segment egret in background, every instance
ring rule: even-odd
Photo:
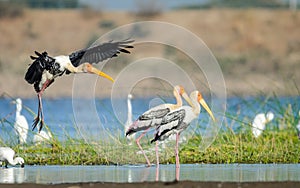
[[[147,166],[150,167],[151,165],[149,160],[139,142],[142,137],[148,132],[151,127],[154,127],[160,124],[164,116],[168,114],[169,112],[178,108],[182,106],[182,101],[181,96],[185,98],[186,100],[190,100],[185,91],[183,87],[178,85],[174,87],[173,92],[173,96],[174,94],[177,103],[175,104],[162,104],[153,108],[150,109],[139,116],[137,120],[133,122],[133,123],[126,132],[126,136],[130,136],[130,135],[139,131],[144,131],[136,140],[136,142],[139,148],[142,152],[147,162]],[[157,148],[158,147],[157,142],[156,147]]]
[[[51,133],[48,131],[41,130],[41,131],[34,135],[33,139],[33,143],[37,144],[36,145],[49,141],[53,138]]]
[[[176,134],[175,156],[176,160],[176,180],[179,180],[179,161],[178,146],[180,133],[186,129],[190,124],[192,121],[198,118],[201,109],[200,104],[202,105],[214,121],[215,121],[214,115],[213,114],[199,91],[194,91],[190,94],[190,98],[191,104],[188,99],[187,101],[190,106],[183,106],[174,110],[170,111],[167,115],[165,115],[159,125],[157,126],[155,136],[153,140],[151,140],[151,143],[158,141],[162,141],[170,137],[171,135]]]
[[[117,42],[111,41],[84,49],[79,50],[74,52],[69,55],[62,55],[54,57],[49,56],[47,52],[40,53],[36,51],[34,52],[38,57],[30,56],[33,62],[29,67],[25,75],[25,79],[29,84],[33,84],[38,97],[38,112],[33,124],[33,131],[38,124],[40,132],[42,128],[44,123],[44,118],[41,98],[44,90],[52,84],[56,78],[65,74],[76,73],[87,73],[99,75],[112,81],[114,81],[110,76],[102,72],[91,65],[94,63],[98,63],[110,58],[115,57],[122,52],[125,53],[131,53],[126,49],[134,47],[128,43],[133,43],[133,40],[125,40]]]
[[[19,98],[18,97],[14,103],[16,103],[16,114],[15,118],[14,129],[18,137],[18,140],[19,144],[23,144],[26,143],[28,130],[29,128],[26,118],[22,115],[21,116],[22,104],[22,100]]]
[[[300,111],[299,109],[298,116],[299,117],[298,124],[296,126],[298,137],[300,140]]]
[[[128,94],[127,99],[127,120],[124,127],[125,135],[126,133],[126,132],[132,124],[133,123],[132,112],[132,106],[131,99],[133,98],[132,94]],[[135,138],[135,134],[131,134],[133,135],[127,136],[128,141],[129,139],[130,143],[131,146],[132,142]]]
[[[22,157],[18,157],[14,158],[15,152],[15,151],[8,147],[0,147],[0,166],[2,166],[2,162],[6,163],[5,164],[6,169],[9,162],[10,165],[16,166],[14,165],[20,164],[23,169],[24,165],[24,159]]]
[[[271,112],[266,113],[268,114],[261,113],[257,114],[254,119],[252,125],[252,132],[254,136],[254,137],[258,138],[261,134],[265,129],[267,123],[273,120],[274,116],[275,115]]]

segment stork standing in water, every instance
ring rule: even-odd
[[[50,57],[47,52],[40,53],[35,51],[36,57],[30,56],[34,61],[29,67],[27,71],[25,76],[25,80],[30,84],[34,84],[34,88],[37,93],[39,103],[38,108],[38,112],[37,116],[34,121],[33,126],[33,130],[40,123],[39,132],[42,128],[44,123],[44,117],[42,107],[42,101],[41,99],[43,91],[53,83],[54,79],[65,74],[74,73],[87,73],[96,74],[112,81],[114,81],[111,77],[92,66],[91,64],[100,62],[110,58],[115,57],[121,52],[126,53],[131,53],[126,49],[134,47],[130,44],[134,40],[123,40],[125,41],[114,42],[112,41],[74,52],[69,55],[62,55],[54,57]]]
[[[18,136],[18,140],[19,144],[23,144],[26,143],[28,130],[29,128],[26,118],[22,115],[21,116],[22,106],[22,101],[19,97],[14,103],[16,103],[16,112],[14,128],[15,131]]]
[[[167,115],[164,116],[161,122],[157,127],[155,136],[153,140],[151,140],[151,143],[159,141],[162,141],[166,139],[170,136],[174,134],[176,134],[175,156],[176,160],[176,180],[179,180],[179,163],[178,146],[180,133],[186,129],[192,121],[198,117],[200,113],[201,108],[200,105],[201,104],[209,114],[213,120],[214,121],[216,120],[215,119],[210,109],[203,98],[200,92],[198,91],[193,91],[190,95],[191,103],[188,103],[192,106],[183,106],[174,110],[170,111]]]
[[[181,86],[175,86],[173,92],[174,95],[176,99],[177,104],[163,104],[150,109],[138,117],[139,118],[135,121],[133,123],[129,128],[126,133],[126,136],[130,136],[130,135],[139,131],[144,131],[136,140],[136,142],[139,148],[142,152],[147,162],[147,166],[150,167],[151,165],[149,160],[140,144],[140,139],[148,132],[151,127],[154,127],[160,124],[164,116],[168,114],[169,112],[178,108],[182,106],[182,102],[181,95],[185,100],[189,100],[189,98],[186,93],[183,87]],[[156,147],[156,151],[158,147],[157,142]]]
[[[8,164],[8,163],[14,166],[15,165],[20,164],[23,169],[24,165],[24,159],[22,157],[18,157],[14,158],[15,152],[15,151],[8,147],[0,147],[0,166],[2,166],[2,162],[6,163],[5,164],[6,169]]]
[[[275,115],[271,112],[266,113],[268,114],[261,113],[257,114],[254,119],[252,125],[252,132],[254,136],[254,137],[258,138],[261,134],[265,129],[266,124],[272,120],[273,120],[274,116]]]

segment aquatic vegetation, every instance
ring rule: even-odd
[[[296,103],[298,98],[289,98],[283,101],[275,96],[272,97],[256,97],[249,100],[244,98],[240,98],[236,101],[231,101],[225,116],[226,118],[217,136],[210,146],[206,150],[202,151],[199,149],[202,139],[198,131],[188,140],[184,141],[180,144],[180,163],[300,163],[300,142],[297,135],[296,126],[299,120],[299,104]],[[123,132],[111,134],[113,141],[107,142],[99,138],[98,140],[86,142],[82,137],[78,136],[75,138],[69,134],[68,128],[61,130],[64,136],[63,140],[58,139],[59,136],[51,132],[53,139],[39,145],[34,145],[34,143],[27,143],[22,145],[18,145],[16,136],[11,131],[14,123],[1,116],[1,132],[6,132],[7,138],[0,138],[1,146],[8,146],[13,148],[16,152],[16,156],[22,156],[25,160],[26,164],[51,165],[51,164],[68,165],[89,165],[104,164],[108,165],[129,164],[145,164],[145,160],[135,144],[129,145],[128,140],[124,137]],[[268,124],[262,134],[256,139],[251,131],[251,125],[254,115],[259,112],[266,112],[270,108],[275,114],[274,120]],[[175,143],[171,142],[164,148],[160,144],[160,162],[164,164],[175,163],[175,153],[172,145],[170,145]],[[150,143],[153,136],[153,131],[140,141],[151,162],[155,164],[155,145]],[[78,128],[74,122],[74,129],[79,132]],[[198,125],[200,129],[203,122],[200,121]],[[247,108],[247,112],[242,110]],[[30,113],[33,111],[27,109]]]

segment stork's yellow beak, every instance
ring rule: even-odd
[[[216,121],[214,116],[207,104],[203,98],[199,101],[199,102],[209,114],[215,123],[215,121]]]
[[[105,78],[113,82],[114,82],[114,79],[105,73],[99,70],[94,67],[90,66],[89,68],[88,66],[88,72],[96,74]]]

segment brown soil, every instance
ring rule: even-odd
[[[182,26],[199,36],[208,46],[218,59],[224,75],[228,94],[254,95],[264,93],[268,95],[274,92],[278,95],[298,95],[299,91],[296,83],[300,83],[300,74],[296,74],[300,69],[300,12],[291,12],[287,10],[281,10],[247,9],[243,10],[214,9],[210,10],[185,10],[165,12],[154,17],[144,18],[125,12],[115,12],[89,13],[76,10],[26,10],[22,17],[14,18],[0,18],[0,93],[6,92],[15,97],[34,97],[35,93],[32,86],[25,82],[24,77],[27,66],[31,61],[29,57],[35,50],[40,51],[46,50],[52,55],[67,54],[75,50],[86,47],[88,42],[96,39],[117,26],[138,21],[148,20],[165,21]],[[45,97],[51,97],[72,96],[72,76],[65,76],[56,80],[50,88],[46,90]],[[96,92],[96,96],[108,95],[113,84],[105,82],[104,88]],[[113,24],[111,28],[100,26],[106,22]],[[116,76],[114,67],[107,71]],[[144,88],[150,86],[145,84]]]

